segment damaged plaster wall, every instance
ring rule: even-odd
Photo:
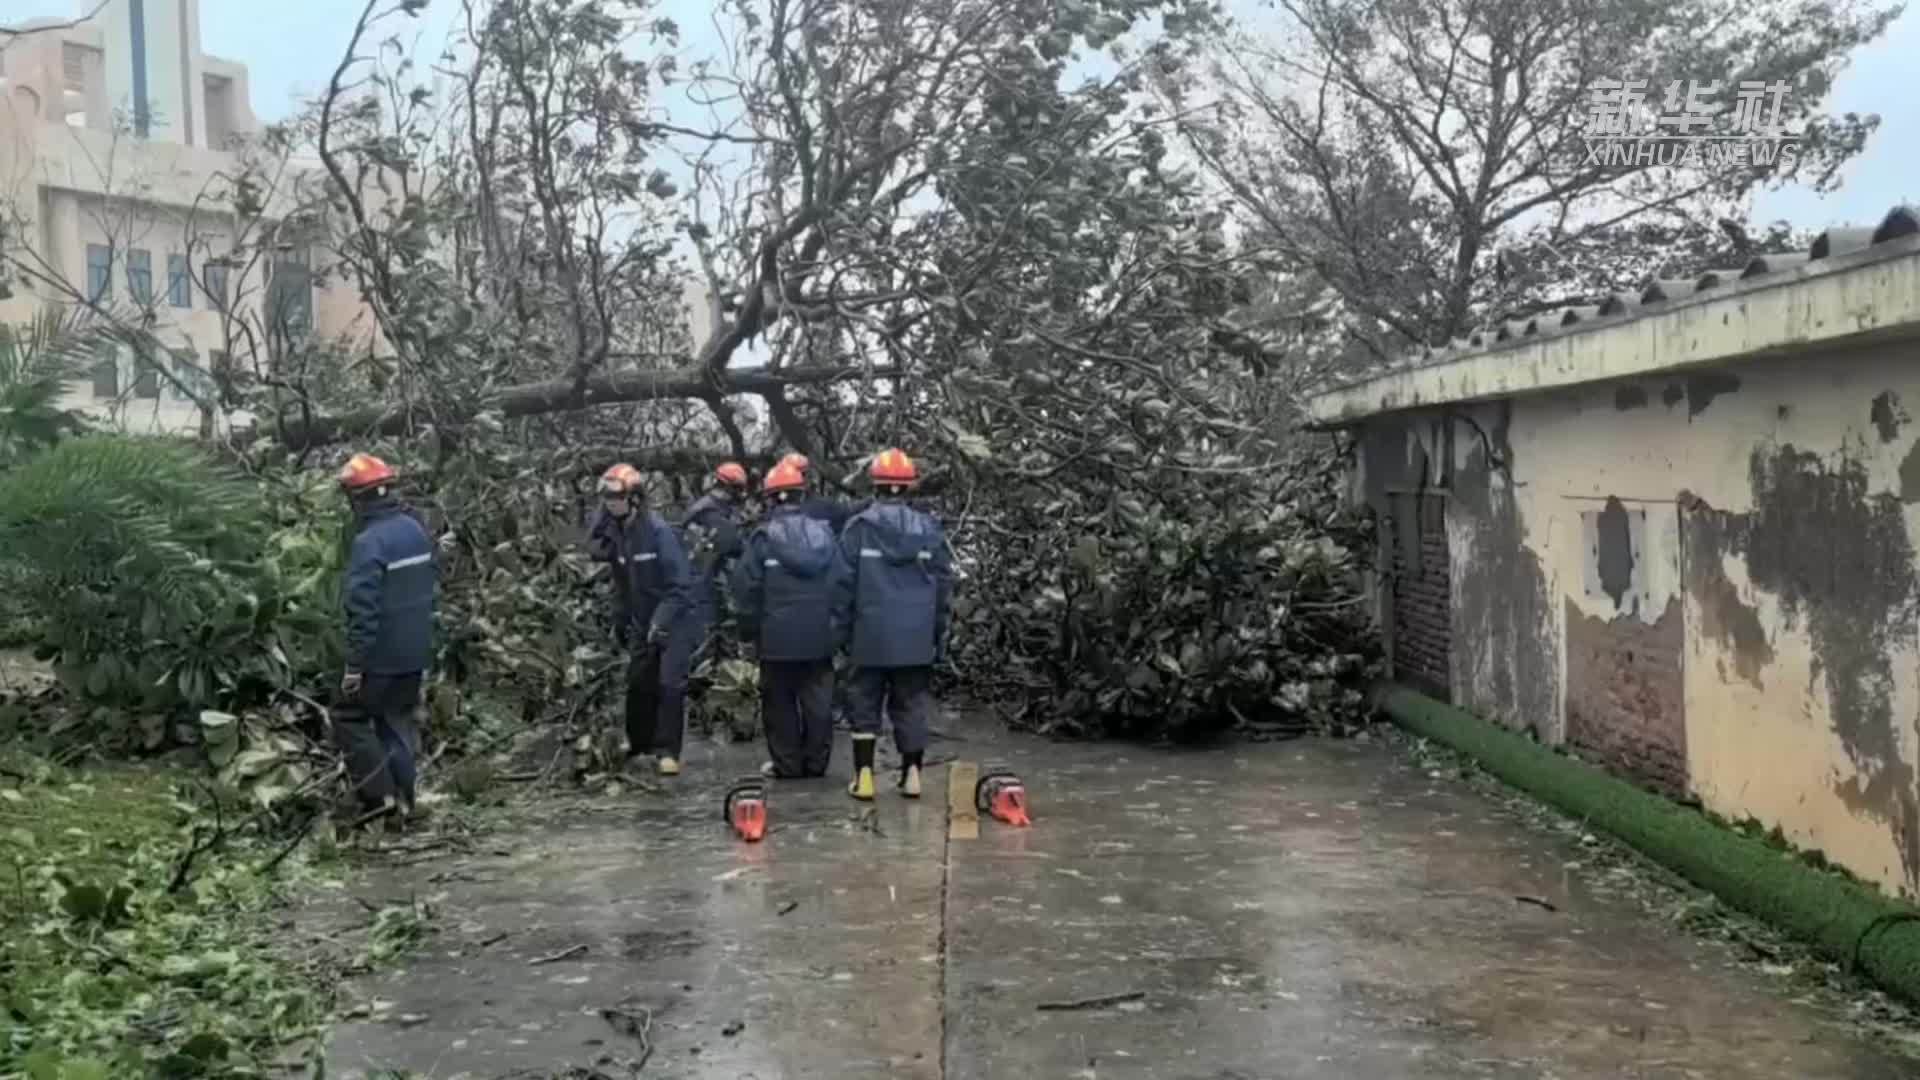
[[[1527,540],[1529,527],[1508,469],[1513,449],[1507,445],[1510,413],[1505,404],[1468,409],[1428,410],[1364,427],[1358,444],[1364,496],[1384,521],[1414,505],[1405,498],[1407,492],[1445,492],[1445,528],[1451,601],[1450,696],[1457,704],[1511,727],[1534,730],[1550,742],[1560,739],[1561,661],[1554,583]],[[1382,538],[1408,535],[1407,526],[1382,531]],[[1383,550],[1381,561],[1386,566],[1395,553]]]
[[[1515,728],[1528,728],[1669,794],[1697,796],[1707,808],[1733,819],[1753,818],[1892,891],[1920,894],[1920,586],[1914,561],[1920,517],[1920,430],[1902,403],[1920,402],[1920,345],[1895,343],[1859,350],[1777,358],[1679,377],[1613,382],[1493,404],[1427,410],[1369,422],[1368,463],[1420,460],[1410,448],[1444,455],[1453,602],[1453,695],[1459,705]]]

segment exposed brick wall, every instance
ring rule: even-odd
[[[1672,797],[1686,795],[1688,780],[1682,661],[1684,633],[1680,599],[1673,598],[1657,622],[1649,624],[1631,613],[1609,621],[1581,613],[1570,598],[1567,602],[1567,736],[1569,743],[1619,773],[1637,779]]]
[[[1425,691],[1449,700],[1451,620],[1451,600],[1444,496],[1396,494],[1390,496],[1390,512],[1385,519],[1385,541],[1390,561],[1390,644],[1395,677]]]

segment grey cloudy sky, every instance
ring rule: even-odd
[[[1824,196],[1802,188],[1763,193],[1754,209],[1761,220],[1785,218],[1798,226],[1816,229],[1840,223],[1874,224],[1897,202],[1920,202],[1920,78],[1912,66],[1920,52],[1920,8],[1910,7],[1884,36],[1858,53],[1835,89],[1829,111],[1878,112],[1883,124],[1864,155],[1849,164],[1841,191]],[[202,0],[203,47],[209,52],[247,64],[251,73],[253,107],[263,120],[285,116],[298,96],[316,93],[331,77],[361,5],[360,0],[312,0],[297,4],[274,4],[271,18],[261,0]],[[715,52],[711,0],[665,0],[660,11],[681,26],[683,63]],[[433,0],[425,16],[410,23],[397,19],[394,25],[420,37],[422,59],[437,55],[459,7],[457,0]],[[0,0],[0,4],[23,17],[73,14],[77,0]],[[1649,73],[1649,79],[1711,78],[1714,73]]]

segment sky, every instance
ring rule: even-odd
[[[1913,5],[1878,40],[1858,52],[1836,86],[1827,111],[1879,112],[1883,123],[1864,153],[1847,166],[1840,191],[1823,195],[1801,187],[1760,194],[1755,217],[1764,222],[1782,217],[1799,228],[1818,229],[1840,224],[1877,224],[1890,207],[1903,202],[1920,203],[1920,79],[1911,66],[1920,54],[1920,5]],[[202,0],[202,47],[210,53],[248,65],[255,114],[268,121],[285,116],[299,96],[316,94],[332,75],[362,4],[359,0],[310,0],[297,4],[275,4],[272,18],[263,17],[263,0]],[[717,51],[711,0],[663,0],[659,12],[680,24],[682,63]],[[422,59],[437,56],[459,9],[458,0],[432,0],[425,15],[415,20],[395,19],[393,25],[418,35]],[[0,0],[10,19],[42,15],[69,16],[91,0]]]

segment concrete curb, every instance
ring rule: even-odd
[[[1462,711],[1408,690],[1390,686],[1379,693],[1377,703],[1403,728],[1466,753],[1499,779],[1607,832],[1730,905],[1773,924],[1811,944],[1833,959],[1856,967],[1889,992],[1920,1005],[1920,910],[1887,898],[1866,887],[1807,866],[1796,857],[1720,827],[1699,814]]]

